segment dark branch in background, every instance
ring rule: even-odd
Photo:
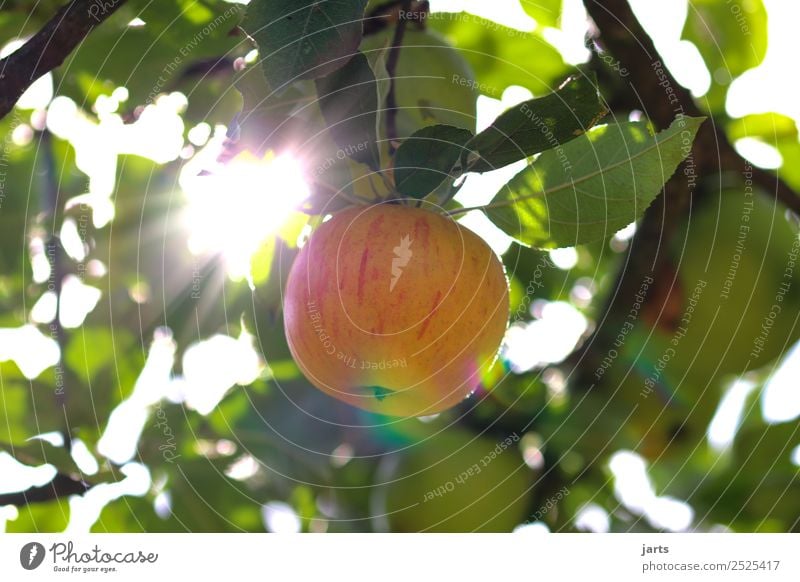
[[[674,117],[679,105],[687,116],[699,116],[708,115],[696,105],[690,92],[678,83],[666,69],[651,40],[634,15],[627,0],[584,0],[587,11],[597,27],[602,45],[630,71],[630,83],[647,109],[646,114],[662,129],[667,127]],[[736,151],[728,140],[723,128],[709,122],[704,125],[698,134],[693,152],[699,173],[719,171],[741,172],[747,163]],[[753,181],[775,195],[780,202],[796,213],[800,215],[800,196],[776,175],[768,171],[753,167]],[[654,63],[662,63],[661,67],[678,100],[678,105],[669,102],[665,90],[655,72]]]
[[[390,85],[387,97],[387,107],[386,116],[387,136],[390,152],[394,152],[395,146],[397,139],[397,127],[396,123],[397,111],[395,74],[405,31],[408,21],[404,16],[398,19],[387,61],[386,68],[390,81]],[[402,4],[402,9],[406,12],[410,10],[411,0],[404,0]]]
[[[577,385],[588,385],[592,382],[587,378],[615,333],[614,326],[607,325],[617,312],[624,313],[628,309],[644,278],[649,274],[669,273],[674,278],[667,262],[668,244],[686,216],[693,197],[703,196],[701,187],[693,191],[681,168],[668,182],[661,194],[647,211],[638,227],[607,303],[602,311],[596,332],[586,343],[583,351],[576,353],[567,364],[580,364]],[[680,112],[688,116],[706,116],[695,103],[691,93],[677,82],[666,68],[652,41],[634,15],[627,0],[583,0],[587,11],[597,27],[597,42],[628,71],[631,94],[624,99],[629,103],[636,101],[659,130],[666,128]],[[800,215],[800,197],[775,174],[753,167],[735,151],[721,127],[715,126],[713,118],[702,125],[697,135],[690,158],[695,175],[700,179],[722,172],[741,174],[746,170],[752,172],[754,182],[773,195],[789,209]],[[675,281],[661,281],[657,286],[668,290]],[[670,101],[665,85],[671,87],[675,97]],[[665,299],[651,296],[648,301]]]
[[[24,491],[0,495],[0,506],[9,505],[13,505],[19,507],[34,503],[40,503],[70,496],[71,495],[82,495],[92,487],[83,482],[62,474],[57,474],[51,482],[41,487],[32,487]]]
[[[31,84],[43,75],[61,65],[69,54],[76,48],[91,31],[124,4],[127,0],[108,0],[102,3],[95,0],[72,0],[64,6],[46,23],[44,27],[15,52],[0,60],[0,120],[10,112],[20,97]]]

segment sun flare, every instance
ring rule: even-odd
[[[183,188],[187,198],[186,219],[190,234],[189,247],[193,254],[215,253],[222,257],[231,278],[238,280],[249,276],[251,257],[268,237],[276,232],[309,194],[299,163],[291,156],[280,156],[270,159],[261,160],[249,155],[241,155],[212,174],[192,176],[184,181]]]

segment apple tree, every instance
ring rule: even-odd
[[[727,2],[664,3],[648,13],[684,24],[678,41],[695,48],[690,60],[665,53],[663,35],[625,0],[584,0],[577,48],[567,42],[573,17],[560,0],[507,2],[492,6],[408,0],[105,0],[0,1],[0,126],[0,474],[0,514],[7,531],[226,531],[510,531],[535,524],[553,531],[798,531],[800,527],[800,430],[796,383],[800,312],[798,132],[787,111],[734,113],[732,87],[766,59],[768,13],[761,1]],[[625,485],[638,474],[646,485],[633,502]],[[709,77],[702,91],[686,72],[692,67]]]

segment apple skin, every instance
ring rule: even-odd
[[[456,222],[434,212],[393,204],[349,208],[333,216],[315,231],[294,262],[287,281],[284,303],[284,321],[287,343],[298,366],[311,383],[328,394],[363,409],[382,414],[407,417],[434,414],[454,406],[473,391],[494,362],[507,326],[509,310],[508,284],[501,262],[483,239]]]

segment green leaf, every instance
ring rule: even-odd
[[[526,13],[533,17],[537,22],[540,27],[558,27],[562,10],[562,0],[521,0],[521,4]]]
[[[711,74],[712,85],[706,97],[711,111],[720,111],[724,109],[726,92],[731,81],[746,71],[759,65],[765,57],[767,46],[767,12],[761,0],[748,0],[741,2],[719,2],[719,0],[699,0],[691,3],[682,34],[682,38],[695,44]]]
[[[800,142],[798,138],[798,131],[795,121],[791,118],[778,113],[769,113],[751,114],[738,119],[731,120],[727,128],[728,135],[732,142],[745,138],[755,138],[777,149],[781,155],[782,161],[779,172],[782,178],[796,191],[800,191]]]
[[[414,25],[405,29],[394,72],[394,92],[397,107],[395,125],[398,138],[405,139],[423,127],[439,124],[444,124],[475,131],[476,107],[478,94],[476,81],[465,55],[438,33],[430,30],[415,30]],[[394,40],[395,26],[390,26],[376,34],[366,36],[359,49],[366,55],[385,54]],[[378,135],[385,137],[386,126],[384,122]],[[375,67],[376,76],[380,76],[380,67]],[[379,103],[386,103],[386,95]]]
[[[377,134],[378,88],[376,78],[370,67],[366,57],[359,51],[340,69],[323,78],[316,81],[319,98],[318,104],[332,136],[344,154],[375,169],[380,168],[380,156],[377,144]]]
[[[261,62],[267,81],[275,90],[299,79],[314,79],[327,75],[346,64],[345,58],[356,51],[362,37],[362,19],[367,0],[282,0],[253,0],[249,6],[242,26],[255,40],[259,48]]]
[[[65,352],[65,362],[74,373],[84,382],[90,382],[95,379],[97,373],[114,362],[115,354],[115,341],[119,343],[119,338],[115,338],[110,329],[84,326],[71,336]],[[123,345],[128,348],[127,341]],[[126,332],[122,333],[127,336]]]
[[[470,65],[478,82],[478,91],[498,100],[506,88],[512,85],[521,85],[536,94],[543,94],[551,90],[555,84],[571,70],[564,62],[559,52],[538,33],[516,30],[465,12],[455,13],[433,13],[427,22],[429,27],[444,35],[451,43],[460,49]]]
[[[394,173],[397,190],[404,195],[420,199],[425,197],[444,181],[465,151],[465,145],[473,136],[471,131],[447,125],[435,125],[421,129],[405,140],[397,150],[394,165]]]
[[[275,248],[275,237],[269,237],[266,241],[261,244],[256,252],[252,256],[250,261],[251,265],[251,277],[252,281],[255,285],[259,285],[263,284],[267,281],[272,270]]]
[[[554,248],[575,245],[605,238],[639,218],[681,162],[688,154],[696,132],[704,118],[684,117],[676,118],[669,128],[654,136],[649,133],[646,124],[640,122],[601,126],[558,149],[546,151],[510,181],[486,209],[489,217],[496,225],[523,244],[543,248]]]
[[[468,145],[471,157],[480,156],[468,164],[469,170],[481,172],[493,170],[563,144],[586,132],[606,114],[607,110],[600,100],[594,83],[585,77],[572,77],[555,92],[541,98],[526,101],[504,112],[484,131],[478,134]]]

